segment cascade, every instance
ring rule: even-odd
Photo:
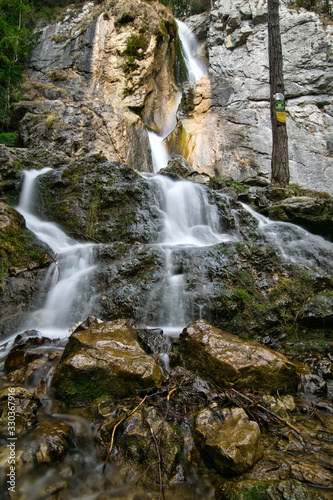
[[[26,225],[37,237],[41,241],[47,244],[53,251],[55,255],[54,263],[49,268],[46,279],[49,291],[43,308],[31,314],[23,329],[35,328],[48,337],[67,337],[74,322],[90,314],[89,301],[82,301],[86,288],[87,277],[95,268],[93,261],[93,244],[79,243],[66,235],[56,224],[44,221],[40,219],[32,213],[32,207],[35,191],[36,179],[52,169],[46,168],[38,171],[34,169],[24,172],[24,180],[17,210],[23,215],[26,221]]]
[[[190,319],[185,307],[186,294],[185,289],[185,276],[173,268],[173,250],[185,246],[203,247],[230,240],[230,236],[220,234],[219,219],[216,207],[209,204],[205,187],[185,181],[176,182],[165,176],[159,175],[146,175],[157,188],[158,196],[157,202],[164,225],[160,245],[165,251],[165,276],[160,285],[158,292],[161,296],[160,319],[158,326],[162,328],[166,336],[178,336]],[[181,49],[187,69],[189,83],[196,83],[207,71],[206,65],[197,57],[198,43],[189,29],[183,22],[176,20],[178,27],[178,32],[181,43]],[[161,136],[150,131],[148,132],[152,155],[153,165],[155,173],[168,164],[169,155],[164,140],[174,128],[176,124],[176,113],[181,96],[180,92],[170,110],[171,119],[170,126],[166,128]]]
[[[157,172],[162,168],[166,167],[170,157],[165,140],[168,135],[174,130],[177,122],[176,114],[181,98],[181,92],[178,92],[173,100],[170,104],[170,108],[168,113],[169,119],[160,135],[150,130],[148,132],[148,136],[151,148],[154,173]],[[187,26],[183,22],[176,20],[178,27],[178,32],[181,43],[181,49],[188,73],[188,80],[190,83],[194,83],[199,80],[203,75],[207,73],[208,69],[203,61],[201,61],[197,55],[198,51],[198,44],[195,37]]]
[[[145,177],[150,179],[157,189],[156,204],[158,206],[161,218],[164,224],[164,229],[161,234],[161,239],[158,244],[165,253],[165,270],[164,277],[152,293],[160,296],[159,321],[156,326],[160,327],[167,337],[178,336],[184,327],[195,318],[191,316],[189,301],[185,288],[186,282],[186,277],[172,261],[175,253],[190,249],[195,249],[230,241],[237,241],[237,236],[222,232],[217,207],[209,203],[207,190],[204,186],[187,181],[175,181],[164,175],[156,175],[146,174]],[[148,301],[146,315],[149,316],[150,301]]]

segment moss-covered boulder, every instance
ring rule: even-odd
[[[143,178],[129,166],[116,162],[111,162],[99,155],[92,155],[65,165],[42,176],[38,179],[39,191],[39,199],[35,209],[41,217],[58,222],[63,228],[75,238],[89,238],[102,242],[123,241],[131,243],[138,241],[145,243],[157,241],[162,227],[158,212],[154,202],[154,194],[147,180]]]
[[[296,390],[299,379],[295,365],[288,360],[284,355],[267,348],[258,343],[250,341],[245,341],[234,335],[216,328],[204,320],[198,320],[184,329],[180,337],[180,350],[183,356],[186,368],[200,373],[204,376],[210,378],[222,388],[228,388],[233,387],[237,389],[247,388],[256,390],[263,389],[273,392],[277,391],[286,392]]]
[[[218,421],[210,409],[206,409],[200,412],[195,421],[195,441],[202,454],[206,464],[223,474],[239,474],[244,472],[254,466],[257,461],[262,457],[263,451],[261,444],[261,435],[259,427],[257,423],[249,420],[244,410],[240,408],[222,410],[222,422]]]
[[[162,382],[162,373],[152,356],[147,355],[138,342],[136,332],[125,319],[120,319],[112,322],[96,323],[86,330],[71,334],[60,362],[55,371],[53,379],[53,385],[59,398],[74,404],[81,404],[88,403],[100,397],[121,397],[135,394],[137,390],[155,386],[160,386]]]

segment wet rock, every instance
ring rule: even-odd
[[[299,390],[307,394],[319,394],[323,395],[327,393],[327,385],[325,380],[321,377],[312,373],[308,374],[302,374],[300,380]]]
[[[231,498],[264,498],[268,500],[319,500],[324,498],[319,491],[312,488],[295,480],[274,481],[267,481],[264,477],[262,481],[252,480],[243,480],[236,482],[226,482],[216,491],[216,500],[228,500]]]
[[[163,168],[159,170],[159,174],[164,174],[169,176],[175,179],[181,179],[186,178],[194,172],[192,166],[187,162],[183,156],[177,154],[173,154],[168,162],[167,167]]]
[[[36,237],[26,228],[24,218],[15,210],[3,202],[0,202],[0,259],[2,268],[0,282],[0,298],[1,302],[0,323],[0,337],[4,337],[13,333],[23,321],[26,312],[31,311],[33,307],[38,294],[38,290],[42,284],[46,272],[46,268],[41,268],[38,264],[30,266],[32,262],[34,262],[45,255],[47,247],[36,239]],[[11,268],[16,270],[12,273],[7,273]]]
[[[8,430],[9,414],[15,411],[15,435],[20,434],[30,428],[37,423],[37,412],[41,404],[37,396],[22,387],[10,386],[0,392],[0,424],[1,434],[6,437],[8,437]]]
[[[257,423],[249,420],[243,409],[239,408],[225,409],[221,411],[221,417],[220,421],[215,418],[213,412],[208,409],[201,411],[195,420],[194,434],[196,444],[203,456],[204,460],[209,467],[212,467],[222,474],[240,474],[253,467],[258,460],[262,457],[263,452],[260,439],[261,439],[260,429]]]
[[[53,421],[40,424],[22,438],[22,440],[16,443],[15,450],[16,477],[20,477],[34,470],[37,464],[46,464],[56,462],[62,458],[68,449],[72,434],[72,427],[62,422]],[[5,483],[5,472],[8,465],[8,455],[9,451],[7,446],[0,447],[0,482]]]
[[[199,320],[184,329],[180,337],[180,350],[184,358],[185,367],[214,380],[221,387],[265,389],[271,391],[291,391],[296,389],[299,378],[295,365],[282,355],[254,342],[242,340],[236,336],[218,329],[203,320]]]
[[[60,169],[49,172],[38,179],[39,191],[39,202],[36,210],[40,216],[56,221],[76,238],[89,238],[100,242],[123,241],[130,243],[137,241],[145,243],[158,241],[162,225],[154,200],[154,193],[149,182],[143,178],[130,167],[118,162],[110,162],[100,155],[91,155],[66,165]]]
[[[160,385],[162,381],[162,373],[152,357],[147,355],[139,345],[136,333],[126,320],[118,320],[94,325],[86,330],[71,335],[60,362],[55,371],[53,379],[53,385],[56,390],[58,397],[74,404],[84,404],[103,396],[112,396],[119,397],[135,394],[136,390]]]
[[[310,463],[302,464],[298,463],[291,466],[291,477],[300,481],[319,486],[326,487],[332,487],[333,483],[333,475],[331,471],[317,464],[308,464]]]
[[[332,231],[333,215],[333,200],[327,196],[326,199],[324,198],[305,196],[294,196],[281,201],[262,212],[273,220],[280,220],[297,224],[316,234],[320,234],[332,240],[333,235]]]
[[[72,428],[67,424],[60,422],[52,422],[48,423],[40,423],[29,437],[29,440],[35,441],[37,445],[35,449],[35,455],[38,463],[57,462],[64,454],[67,451],[72,434]]]
[[[40,332],[33,330],[29,330],[19,335],[15,339],[13,348],[10,351],[5,360],[4,368],[9,381],[16,383],[25,383],[30,381],[36,377],[36,373],[39,372],[39,379],[49,370],[48,361],[56,361],[60,356],[59,348],[60,341],[41,336]]]
[[[163,482],[170,482],[176,476],[182,461],[183,456],[181,451],[184,445],[184,430],[177,426],[177,432],[171,423],[165,421],[163,416],[159,414],[156,409],[150,407],[136,412],[126,420],[121,438],[122,447],[124,447],[126,459],[135,462],[139,468],[143,466],[144,470],[151,464],[156,462],[157,456],[156,448],[151,446],[149,442],[153,432],[155,436],[159,436],[159,443],[160,451],[163,455]],[[155,467],[148,475],[150,482],[158,481],[158,473]]]
[[[165,341],[162,329],[156,328],[140,328],[136,330],[138,337],[139,343],[148,354],[153,354],[157,355],[159,353],[167,353],[169,345]]]
[[[299,321],[302,325],[320,327],[332,327],[333,323],[333,292],[324,292],[317,295],[308,303],[306,305],[299,315]]]

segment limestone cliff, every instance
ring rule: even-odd
[[[193,166],[198,171],[240,181],[249,180],[259,176],[270,177],[271,133],[269,105],[269,81],[267,35],[267,8],[265,0],[242,2],[238,0],[215,0],[213,9],[208,13],[190,18],[186,22],[200,38],[205,38],[210,67],[209,74],[196,85],[188,90],[183,102],[183,114],[171,141]],[[332,193],[333,161],[332,155],[333,121],[332,96],[333,92],[332,25],[324,23],[315,13],[289,8],[280,1],[280,18],[284,65],[291,182],[302,186]]]
[[[143,170],[150,170],[151,158],[145,125],[158,130],[165,119],[168,108],[167,103],[172,99],[176,89],[174,77],[176,24],[170,12],[162,5],[157,2],[151,4],[140,0],[120,0],[99,5],[89,2],[80,10],[67,9],[65,18],[40,30],[39,40],[32,54],[27,72],[27,80],[24,86],[24,100],[16,108],[16,117],[21,119],[19,127],[23,145],[27,147],[42,147],[49,151],[56,151],[68,158],[94,153],[101,153],[110,160],[115,160]]]
[[[98,5],[91,2],[78,9],[68,9],[62,20],[42,28],[28,67],[23,101],[17,105],[14,116],[18,122],[22,145],[56,154],[61,161],[98,153],[113,161],[117,161],[147,172],[153,168],[146,126],[160,133],[170,120],[170,110],[179,88],[175,78],[177,25],[171,13],[160,3],[141,0],[117,0]],[[269,85],[266,1],[215,0],[213,10],[188,18],[187,24],[200,38],[204,57],[209,60],[209,72],[196,85],[182,85],[183,97],[178,113],[178,125],[169,140],[169,149],[182,154],[196,170],[226,180],[268,182],[270,177],[271,131],[269,109]],[[333,126],[332,87],[332,25],[324,23],[315,13],[292,9],[281,3],[280,13],[284,61],[291,181],[304,187],[332,193],[333,162],[332,157]]]

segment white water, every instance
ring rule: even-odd
[[[150,179],[151,183],[155,185],[156,201],[164,226],[158,246],[165,252],[165,269],[163,277],[153,290],[147,305],[146,318],[149,314],[150,310],[154,303],[154,297],[159,296],[159,323],[153,326],[161,327],[167,337],[177,337],[188,323],[196,318],[190,317],[188,310],[188,298],[186,288],[186,277],[174,264],[173,260],[174,252],[183,248],[192,248],[205,247],[229,241],[237,241],[236,237],[223,232],[220,226],[220,220],[218,211],[215,205],[209,203],[208,191],[204,186],[187,181],[175,181],[164,175],[154,174],[156,175],[146,174],[145,177]]]
[[[207,73],[207,66],[198,56],[199,49],[199,45],[196,38],[188,27],[182,21],[176,20],[178,27],[178,33],[181,41],[182,49],[182,53],[185,60],[188,72],[188,79],[191,84],[201,79],[202,76]]]
[[[308,232],[299,226],[289,223],[278,221],[273,221],[259,214],[247,205],[242,204],[243,208],[251,214],[258,222],[258,231],[263,237],[267,243],[271,245],[284,260],[310,267],[325,269],[333,268],[333,244],[321,237]]]
[[[170,108],[168,114],[169,118],[161,134],[160,135],[152,131],[148,131],[148,136],[152,154],[153,169],[155,173],[159,171],[162,168],[166,167],[170,156],[165,140],[169,134],[173,131],[177,123],[176,113],[181,100],[181,92],[178,92],[173,100],[170,104]],[[187,26],[183,22],[176,20],[178,27],[178,33],[181,41],[182,53],[187,67],[189,82],[194,83],[199,80],[203,75],[207,73],[207,66],[197,56],[199,46],[195,37]]]
[[[25,218],[27,227],[36,235],[39,240],[47,244],[55,254],[54,262],[50,267],[47,274],[45,286],[50,287],[44,306],[39,310],[31,314],[25,325],[23,325],[24,329],[36,329],[50,338],[67,337],[74,322],[73,307],[78,311],[89,314],[89,304],[83,302],[80,293],[84,288],[84,284],[89,274],[96,268],[93,264],[93,244],[79,243],[66,235],[56,224],[44,221],[40,219],[32,213],[32,205],[34,197],[34,189],[37,177],[52,169],[45,168],[39,171],[34,169],[24,172],[24,180],[21,195],[17,209]]]
[[[154,175],[150,180],[157,188],[159,209],[164,222],[164,228],[161,238],[161,244],[165,246],[180,246],[189,245],[199,247],[213,245],[225,241],[229,241],[232,239],[230,235],[222,234],[221,231],[218,212],[216,207],[209,203],[206,189],[201,185],[186,181],[175,181],[164,175]]]

